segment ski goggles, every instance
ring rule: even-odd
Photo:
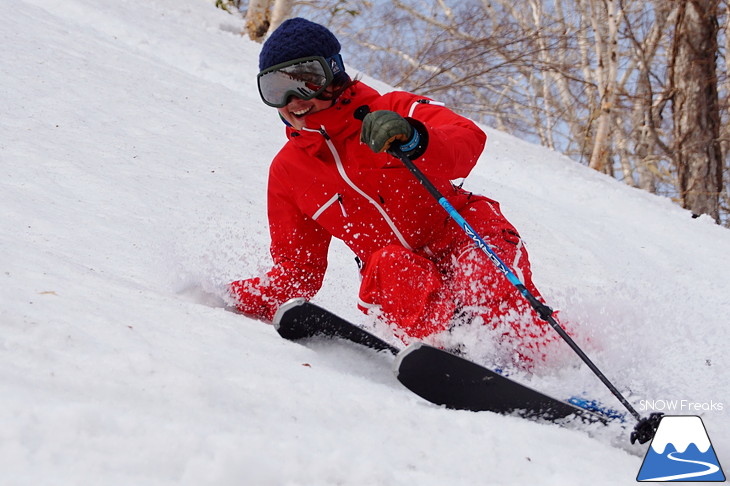
[[[315,56],[301,58],[275,65],[260,72],[257,77],[257,82],[260,95],[265,104],[278,108],[286,106],[290,97],[295,96],[304,100],[309,100],[323,93],[332,82],[336,74],[344,71],[340,54],[330,58]]]

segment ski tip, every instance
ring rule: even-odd
[[[277,331],[279,331],[281,326],[281,321],[283,317],[287,312],[293,308],[298,307],[307,303],[307,299],[300,297],[291,299],[280,306],[277,310],[272,320],[272,324]]]

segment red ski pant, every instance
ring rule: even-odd
[[[455,315],[465,313],[471,317],[481,316],[484,324],[499,330],[501,339],[508,341],[523,360],[529,361],[542,356],[546,344],[555,339],[549,325],[540,319],[520,293],[461,229],[454,225],[451,239],[437,258],[427,258],[397,245],[390,245],[376,252],[369,260],[364,270],[359,296],[362,310],[376,307],[387,322],[396,327],[403,341],[417,340],[446,329],[453,323]],[[462,214],[502,260],[537,298],[541,298],[533,282],[527,253],[517,232],[501,213],[497,201],[483,199],[468,206]]]

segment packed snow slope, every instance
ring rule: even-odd
[[[271,326],[225,310],[218,297],[226,281],[256,275],[270,265],[265,210],[267,165],[284,141],[284,129],[275,111],[260,103],[255,85],[259,45],[237,35],[241,22],[203,0],[18,0],[4,3],[0,20],[0,107],[0,483],[4,485],[420,485],[633,485],[647,446],[629,446],[628,431],[618,425],[605,428],[538,424],[516,418],[445,410],[420,400],[396,383],[388,356],[345,345],[314,343],[306,346],[281,340]],[[703,218],[695,219],[669,201],[627,187],[554,153],[486,127],[488,148],[464,187],[496,198],[528,243],[537,283],[548,301],[576,326],[576,338],[643,415],[647,404],[677,403],[675,413],[701,415],[722,465],[730,465],[728,318],[730,311],[730,232]],[[566,348],[560,360],[520,379],[560,398],[583,393],[620,409],[620,405]],[[355,309],[357,271],[347,248],[333,245],[330,272],[316,302],[371,326]],[[489,338],[466,335],[472,350],[489,349]]]

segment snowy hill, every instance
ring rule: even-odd
[[[5,7],[0,23],[2,69],[0,147],[0,484],[5,485],[456,485],[633,485],[647,446],[631,446],[623,428],[565,428],[494,415],[450,411],[428,404],[400,386],[391,373],[389,357],[353,347],[321,344],[307,347],[281,340],[271,326],[228,312],[212,296],[229,280],[255,275],[268,267],[265,189],[268,163],[284,141],[284,130],[274,111],[260,103],[255,85],[259,45],[238,36],[238,20],[201,0],[96,1],[92,0],[19,0]],[[551,152],[486,127],[490,139],[483,157],[464,187],[496,198],[527,241],[537,283],[550,304],[577,327],[577,338],[598,365],[643,414],[642,404],[678,401],[676,413],[701,415],[721,464],[730,465],[729,391],[730,232],[661,199],[627,187]],[[568,349],[561,363],[525,378],[532,386],[562,398],[578,392],[621,407]],[[365,320],[355,309],[357,278],[350,251],[334,244],[325,287],[315,301],[361,323]]]

